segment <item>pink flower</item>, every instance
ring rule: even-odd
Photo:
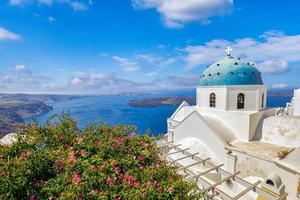
[[[118,196],[117,198],[116,196],[116,200],[121,200],[122,199],[121,196]]]
[[[145,159],[141,156],[138,157],[139,161],[143,161]]]
[[[147,192],[145,192],[147,191],[143,192],[143,197],[146,198],[147,196]]]
[[[83,149],[81,150],[80,151],[80,155],[84,155],[88,152],[87,151]]]
[[[80,180],[80,174],[77,172],[76,172],[73,180],[76,185]]]
[[[69,184],[71,182],[70,178],[67,177],[65,180],[66,184]]]
[[[157,189],[160,194],[162,192],[162,188],[161,187],[157,187],[159,188]]]
[[[29,199],[30,200],[35,200],[35,196],[33,195],[31,195]]]
[[[120,168],[118,167],[114,167],[114,172],[116,173],[120,173]]]
[[[129,153],[131,153],[133,149],[131,146],[128,150]]]
[[[147,180],[147,185],[148,187],[152,185],[151,181],[149,180]]]
[[[73,153],[72,156],[71,156],[69,161],[73,164],[77,163],[76,162],[76,158],[77,159],[75,155]]]
[[[159,169],[160,168],[160,164],[158,163],[155,165],[156,169]]]
[[[54,161],[58,164],[63,164],[64,163],[64,159],[63,158],[59,158]]]
[[[128,138],[129,141],[133,141],[135,137],[134,135],[129,135]]]
[[[169,187],[168,190],[169,193],[173,193],[174,191],[173,187]]]
[[[107,178],[107,183],[110,184],[114,181],[112,179],[109,175]]]

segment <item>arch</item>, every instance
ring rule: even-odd
[[[245,107],[245,94],[241,93],[239,95],[238,93],[237,100],[237,109],[244,109]]]
[[[266,184],[267,184],[273,187],[275,186],[274,182],[271,180],[269,178],[266,182]]]
[[[261,106],[263,110],[264,107],[264,100],[265,96],[263,92],[262,94],[262,101]]]
[[[216,107],[216,94],[215,93],[211,93],[209,97],[209,106],[212,107]]]

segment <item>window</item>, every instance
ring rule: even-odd
[[[216,107],[216,97],[215,93],[211,93],[210,96],[210,107]]]
[[[264,108],[264,92],[262,95],[262,102],[261,107]]]
[[[245,95],[243,93],[239,93],[241,94],[238,94],[237,99],[237,109],[244,109],[245,105]]]

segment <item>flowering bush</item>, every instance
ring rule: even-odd
[[[154,143],[156,139],[145,135],[139,136],[131,134],[136,131],[134,126],[119,125],[114,127],[107,125],[90,125],[84,129],[78,130],[76,121],[72,120],[66,113],[53,119],[49,119],[45,126],[40,126],[35,123],[28,125],[24,133],[20,134],[17,142],[9,146],[0,146],[0,199],[28,199],[32,200],[41,199],[112,199],[120,200],[125,199],[201,199],[201,194],[195,192],[195,185],[183,181],[183,177],[177,174],[175,167],[168,166],[159,157],[159,150]]]

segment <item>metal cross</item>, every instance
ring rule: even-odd
[[[228,46],[226,50],[225,51],[227,54],[227,56],[231,56],[231,53],[233,49],[232,48]]]

